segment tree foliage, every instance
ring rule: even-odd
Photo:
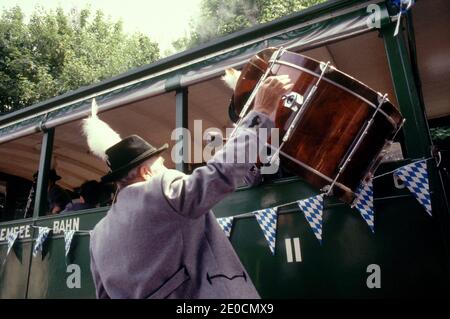
[[[173,42],[173,47],[178,51],[203,43],[217,37],[222,36],[252,26],[256,24],[268,22],[291,13],[302,10],[308,7],[326,1],[324,0],[202,0],[200,16],[195,21],[191,21],[191,33]]]
[[[121,73],[135,67],[152,62],[158,59],[160,55],[158,45],[150,40],[147,36],[139,33],[127,34],[123,30],[121,21],[114,22],[105,17],[101,11],[92,12],[88,9],[74,10],[67,14],[60,8],[55,11],[38,9],[33,13],[29,20],[25,21],[24,15],[18,6],[3,12],[0,18],[0,114],[19,109],[32,104],[83,86],[88,85]]]

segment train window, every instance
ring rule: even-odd
[[[42,134],[35,134],[21,138],[1,144],[0,145],[0,221],[9,221],[11,220],[32,217],[34,206],[35,177],[39,166],[39,162],[42,139]]]
[[[55,136],[52,160],[53,165],[59,178],[57,184],[62,190],[58,190],[59,195],[63,191],[70,196],[70,202],[64,201],[64,208],[57,213],[64,213],[83,210],[98,207],[109,206],[114,198],[115,188],[114,183],[103,183],[101,179],[108,171],[107,164],[89,151],[86,138],[82,133],[82,119],[59,126],[55,130]],[[140,136],[157,148],[165,143],[172,145],[175,141],[171,141],[171,134],[175,126],[175,94],[166,94],[154,98],[143,100],[99,114],[99,118],[105,122],[123,138],[135,134]],[[165,165],[170,168],[176,168],[171,158],[170,149],[161,154],[165,160]]]
[[[190,148],[188,166],[190,172],[197,167],[204,165],[209,158],[208,154],[213,153],[204,148],[213,139],[217,139],[214,143],[224,143],[223,137],[226,137],[226,129],[233,127],[228,115],[228,109],[232,92],[219,77],[215,79],[203,82],[189,87],[188,127],[190,132]]]

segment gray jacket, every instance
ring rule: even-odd
[[[205,166],[195,169],[191,175],[186,175],[175,170],[169,170],[152,178],[148,181],[133,184],[121,190],[116,203],[112,205],[106,216],[98,223],[92,232],[90,245],[91,269],[96,289],[97,298],[260,298],[250,278],[210,209],[228,194],[233,192],[242,179],[248,175],[253,163],[224,163],[222,159],[225,153],[231,153],[235,141],[239,153],[251,148],[262,142],[253,134],[246,134],[251,137],[246,139],[241,138],[250,126],[257,129],[261,127],[272,128],[274,123],[263,114],[252,111],[247,115],[235,136]]]

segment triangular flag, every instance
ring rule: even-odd
[[[425,209],[430,216],[432,215],[432,210],[430,194],[429,189],[429,183],[428,178],[427,165],[426,160],[422,160],[399,168],[395,172],[394,170],[394,175],[401,179],[405,185],[408,189]]]
[[[69,253],[71,245],[72,240],[75,233],[75,230],[68,230],[64,232],[65,248],[65,256],[67,257]]]
[[[231,232],[232,228],[233,222],[234,217],[232,215],[231,217],[217,218],[217,220],[222,229],[225,233],[227,237],[230,237]]]
[[[8,244],[6,257],[8,256],[18,237],[18,232],[10,232],[7,236],[7,242]]]
[[[322,224],[323,202],[323,194],[315,196],[302,200],[297,201],[298,206],[302,210],[316,237],[322,244]]]
[[[36,238],[36,242],[34,247],[33,250],[33,256],[36,257],[38,253],[42,251],[43,244],[47,238],[51,230],[50,228],[46,227],[38,227],[38,237]]]
[[[269,208],[253,212],[259,225],[262,230],[265,237],[269,245],[269,247],[273,256],[275,253],[276,236],[277,218],[277,207],[273,208]]]
[[[358,188],[355,193],[355,199],[352,205],[354,207],[359,211],[361,215],[368,225],[374,234],[374,216],[373,193],[373,182],[371,178],[367,183],[362,182]]]

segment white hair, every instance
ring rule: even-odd
[[[158,168],[152,167],[160,158],[163,159],[159,156],[155,156],[145,161],[138,166],[134,168],[133,168],[128,172],[126,176],[123,177],[116,181],[116,184],[119,190],[137,182],[141,181],[140,171],[141,167],[148,167],[150,171],[151,170],[153,174],[156,174]]]

